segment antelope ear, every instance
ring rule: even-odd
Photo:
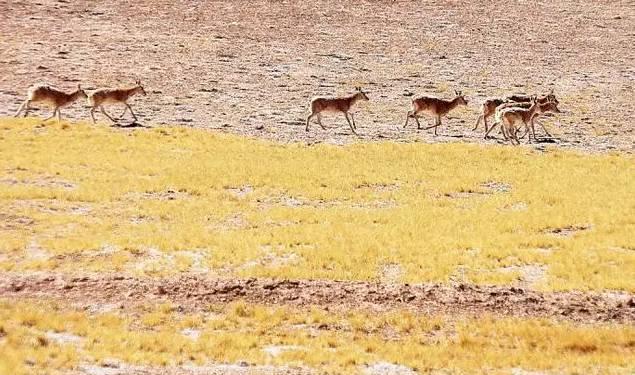
[[[79,83],[77,86],[78,90],[81,90],[81,86]]]
[[[141,83],[141,82],[138,78],[135,83],[138,85],[142,84]]]

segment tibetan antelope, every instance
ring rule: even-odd
[[[94,124],[95,120],[94,114],[95,110],[99,108],[102,113],[114,123],[116,122],[105,110],[103,106],[105,104],[123,103],[126,107],[120,117],[121,119],[128,109],[136,122],[138,120],[131,107],[127,102],[130,97],[137,94],[147,95],[139,80],[137,80],[135,86],[128,88],[113,89],[107,88],[101,88],[96,90],[89,94],[88,99],[91,106],[90,114]]]
[[[490,117],[494,114],[497,107],[506,102],[506,99],[496,98],[490,98],[483,101],[481,112],[473,129],[473,131],[477,129],[481,121],[483,121],[485,128],[486,133],[489,130],[487,121],[488,117]]]
[[[540,105],[535,97],[533,97],[530,108],[524,108],[514,107],[506,108],[496,112],[495,118],[495,122],[489,130],[494,129],[497,124],[500,124],[505,138],[509,138],[512,144],[520,144],[518,137],[518,130],[517,123],[523,123],[528,130],[533,124],[534,115],[540,112]]]
[[[544,113],[563,113],[558,107],[558,103],[557,101],[542,103],[540,103],[538,99],[539,104],[539,108],[534,116],[534,119],[531,124],[531,129],[527,128],[525,130],[527,131],[519,138],[522,138],[531,130],[530,138],[532,134],[535,141],[536,139],[534,123],[538,123],[542,128],[548,137],[553,137],[547,130],[542,123],[537,121],[536,118],[540,115]],[[519,103],[511,102],[507,102],[509,103],[504,103],[498,107],[497,107],[496,111],[501,111],[507,108],[522,108],[527,109],[531,107],[531,102],[527,103],[525,102]]]
[[[51,86],[44,84],[37,84],[30,87],[27,92],[27,98],[19,108],[15,115],[16,118],[24,109],[24,118],[28,115],[31,103],[42,103],[54,108],[52,115],[45,119],[44,122],[52,118],[57,114],[58,124],[61,120],[61,108],[68,106],[80,98],[84,98],[88,97],[78,83],[77,90],[69,94],[63,92]]]
[[[403,127],[407,127],[409,118],[414,118],[417,124],[417,129],[422,129],[418,117],[421,113],[425,113],[435,117],[435,124],[424,129],[424,130],[434,128],[434,134],[437,135],[437,129],[441,124],[441,118],[454,109],[459,105],[463,105],[467,106],[467,101],[460,91],[455,91],[455,98],[451,100],[440,99],[435,97],[423,96],[412,100],[412,110],[408,111],[406,121]]]
[[[514,94],[503,98],[491,98],[484,101],[482,105],[481,112],[473,129],[473,131],[477,129],[481,121],[483,121],[485,127],[485,131],[487,134],[489,129],[488,126],[487,119],[495,114],[497,107],[506,103],[531,103],[531,97],[526,95]],[[549,102],[554,102],[558,105],[558,101],[553,93],[553,89],[548,94],[538,99],[538,103],[543,104]]]
[[[353,115],[350,111],[351,107],[361,100],[369,100],[368,96],[364,93],[360,87],[356,87],[356,93],[350,96],[338,98],[318,97],[312,99],[310,105],[311,113],[306,120],[306,131],[309,131],[309,125],[310,121],[313,117],[317,117],[318,124],[324,129],[326,129],[321,122],[321,112],[328,112],[343,113],[353,133],[357,134],[355,130],[356,126]]]
[[[514,94],[506,97],[507,101],[520,102],[531,102],[533,97],[528,95],[522,94]],[[553,92],[552,88],[549,93],[542,97],[537,99],[539,104],[543,104],[547,102],[554,102],[559,105],[559,103]]]

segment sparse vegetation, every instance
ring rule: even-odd
[[[544,266],[545,275],[533,287],[545,289],[610,289],[635,291],[631,275],[635,272],[634,209],[632,196],[635,167],[631,155],[586,155],[553,149],[543,152],[460,144],[429,144],[361,143],[343,147],[283,145],[183,128],[122,131],[82,124],[43,125],[32,119],[1,119],[0,124],[0,211],[4,218],[0,224],[0,267],[6,271],[57,270],[119,271],[157,275],[177,272],[222,271],[224,275],[375,280],[385,264],[397,264],[403,271],[399,280],[406,282],[446,281],[458,278],[466,282],[491,283],[516,283],[523,276],[509,267]]]
[[[406,311],[396,311],[380,314],[357,311],[341,312],[327,311],[316,308],[310,311],[252,305],[239,302],[223,306],[211,306],[209,313],[183,314],[168,305],[88,315],[53,302],[19,302],[0,301],[0,319],[5,334],[0,339],[0,369],[14,368],[28,374],[32,369],[69,369],[81,363],[99,363],[116,360],[126,364],[163,366],[172,365],[246,362],[251,364],[302,365],[337,373],[355,373],[366,365],[381,362],[400,364],[423,372],[443,368],[472,373],[496,371],[515,368],[573,373],[587,373],[601,367],[613,373],[628,373],[635,369],[635,329],[629,325],[598,325],[592,326],[533,319],[496,319],[488,318],[455,320],[439,317],[418,316]],[[72,344],[47,339],[52,333],[64,333],[76,339]],[[275,355],[265,351],[269,347],[285,348]],[[198,336],[193,338],[186,335],[187,329],[198,331]]]

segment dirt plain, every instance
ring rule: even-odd
[[[308,133],[303,130],[310,97],[318,95],[346,95],[358,84],[368,90],[371,101],[358,107],[359,139],[434,142],[482,142],[482,129],[472,131],[483,98],[517,92],[544,93],[553,88],[565,114],[543,120],[556,136],[537,145],[553,144],[585,150],[633,152],[634,141],[632,120],[635,110],[633,102],[635,11],[629,1],[490,2],[480,1],[326,1],[306,2],[284,1],[227,1],[199,2],[177,5],[169,1],[104,2],[39,1],[0,1],[0,47],[4,53],[0,63],[0,115],[12,115],[24,98],[27,87],[35,82],[47,82],[68,91],[81,82],[86,89],[132,84],[137,77],[142,80],[149,95],[131,101],[143,124],[151,126],[166,124],[202,127],[281,141],[348,143],[355,140],[342,117],[326,117],[327,132],[314,125]],[[426,93],[450,98],[455,88],[466,93],[469,106],[451,114],[436,138],[428,131],[402,127],[413,96]],[[86,104],[76,104],[63,113],[75,120],[89,120]],[[118,115],[121,107],[111,110]]]
[[[635,69],[635,9],[630,1],[487,2],[483,1],[251,1],[175,2],[160,0],[75,2],[63,0],[0,1],[0,116],[12,116],[24,99],[27,87],[36,82],[46,82],[68,91],[80,83],[87,89],[131,84],[141,78],[148,94],[130,101],[142,125],[198,127],[284,142],[347,144],[354,141],[443,142],[499,143],[503,140],[483,140],[483,128],[472,130],[484,98],[520,92],[543,94],[553,88],[565,113],[543,120],[556,136],[533,147],[557,146],[589,152],[633,152],[635,141],[633,130]],[[104,275],[33,274],[0,276],[0,297],[64,299],[89,308],[105,303],[172,301],[190,310],[202,309],[211,302],[222,303],[240,299],[258,303],[337,308],[360,307],[382,310],[407,307],[421,313],[476,315],[485,312],[505,316],[554,318],[579,322],[635,322],[635,296],[577,292],[543,293],[521,288],[462,285],[399,285],[328,281],[219,280],[188,276],[171,279],[142,279]],[[372,100],[359,106],[356,117],[359,137],[352,135],[342,116],[325,117],[326,132],[313,123],[309,133],[304,130],[309,98],[319,95],[345,95],[356,86],[364,86]],[[402,128],[412,97],[427,93],[449,98],[455,89],[464,91],[470,104],[448,116],[436,137],[430,131],[417,131],[414,124]],[[305,369],[232,368],[184,369],[123,368],[104,373],[305,373]],[[89,120],[85,102],[63,110],[63,115],[73,120]],[[123,107],[110,109],[118,115]]]
[[[74,277],[55,274],[41,274],[28,276],[0,276],[0,297],[52,298],[75,302],[95,310],[100,304],[119,305],[125,309],[140,301],[158,303],[167,301],[177,304],[182,311],[203,311],[214,303],[226,303],[239,300],[258,303],[292,305],[302,307],[315,305],[334,310],[343,310],[361,308],[373,311],[385,311],[389,309],[410,309],[423,314],[466,316],[478,317],[484,314],[521,317],[541,317],[583,322],[606,322],[635,323],[635,296],[629,294],[569,292],[545,293],[514,287],[478,286],[465,284],[449,285],[428,284],[418,285],[317,280],[215,279],[192,275],[165,279],[155,279],[118,276],[84,276]]]

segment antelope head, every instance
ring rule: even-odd
[[[362,99],[368,101],[369,99],[366,93],[364,92],[363,91],[361,87],[356,87],[356,92],[357,90],[356,97],[357,95],[358,99]]]
[[[140,80],[136,80],[135,84],[136,84],[135,88],[135,92],[143,94],[145,96],[147,95],[142,85]]]
[[[552,88],[547,95],[546,97],[548,102],[556,102],[554,103],[559,104],[558,99],[557,101],[555,94],[554,96],[554,91]]]
[[[559,113],[563,113],[558,107],[558,103],[556,102],[550,101],[546,103],[545,103],[541,109],[543,110],[543,112]]]
[[[468,104],[468,102],[465,98],[461,91],[455,90],[455,94],[456,96],[455,100],[457,100],[458,104],[467,106]]]

